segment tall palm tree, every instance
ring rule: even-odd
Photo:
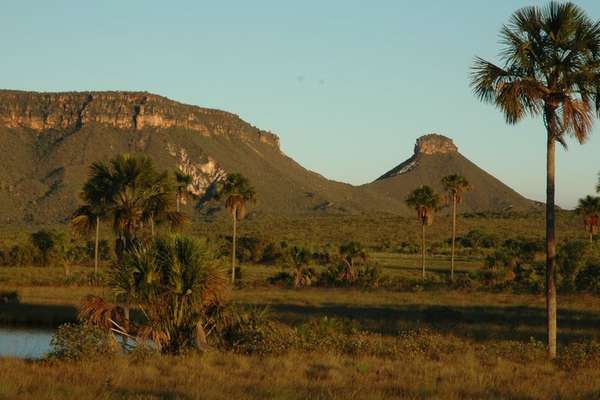
[[[193,184],[193,177],[180,170],[175,170],[175,176],[176,198],[176,211],[180,212],[180,204],[186,200],[190,193],[189,186]]]
[[[528,7],[516,11],[500,33],[503,48],[500,54],[502,64],[498,66],[481,58],[476,58],[472,71],[472,85],[474,92],[481,100],[495,105],[504,113],[507,123],[516,124],[527,116],[542,116],[547,133],[546,150],[547,155],[546,234],[546,282],[548,353],[550,358],[556,358],[556,337],[557,333],[556,314],[556,282],[555,197],[555,147],[557,142],[566,147],[566,135],[574,136],[579,143],[584,143],[591,131],[595,110],[600,113],[600,24],[591,20],[582,9],[571,3],[560,3],[552,1],[547,7]]]
[[[439,208],[440,200],[439,196],[435,194],[432,188],[428,186],[421,186],[413,191],[406,199],[405,201],[408,206],[414,208],[417,212],[418,219],[421,225],[422,230],[421,251],[421,258],[422,278],[425,279],[425,227],[432,224],[435,211]]]
[[[119,257],[128,249],[133,247],[144,224],[149,223],[153,237],[155,223],[168,222],[174,226],[185,222],[185,217],[180,213],[171,209],[171,199],[174,191],[166,173],[159,173],[150,158],[146,156],[132,156],[125,154],[114,157],[108,162],[95,162],[90,168],[90,175],[82,190],[82,198],[85,203],[76,213],[73,219],[74,227],[83,231],[89,230],[94,220],[98,237],[99,231],[99,224],[102,219],[108,219],[112,220],[113,229],[117,236],[115,250]]]
[[[235,283],[236,246],[237,226],[237,222],[245,217],[247,204],[255,201],[255,190],[250,184],[247,178],[237,172],[229,175],[224,181],[220,182],[215,198],[219,200],[225,199],[225,206],[231,214],[233,222],[232,251],[232,263],[231,282]]]
[[[94,242],[94,273],[98,274],[99,254],[100,221],[103,216],[99,213],[95,212],[94,208],[91,205],[87,204],[79,207],[73,214],[71,220],[71,228],[78,233],[82,235],[87,235],[94,231],[95,231]]]
[[[94,261],[94,273],[98,274],[99,251],[100,221],[108,217],[113,194],[115,187],[109,168],[105,163],[99,162],[95,162],[90,166],[88,179],[84,185],[80,197],[85,203],[75,211],[72,217],[71,224],[72,228],[81,234],[88,234],[95,230]]]
[[[463,198],[463,194],[471,189],[469,182],[462,176],[457,174],[453,174],[442,178],[442,183],[446,196],[447,201],[452,203],[452,232],[451,255],[451,272],[450,277],[452,281],[454,277],[455,250],[456,228],[456,215],[457,205],[461,203]]]
[[[593,237],[598,231],[600,224],[600,197],[590,196],[589,195],[584,198],[579,199],[578,205],[575,211],[583,217],[584,226],[586,231],[589,235],[590,242],[593,242]]]

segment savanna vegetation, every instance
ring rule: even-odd
[[[590,132],[594,109],[600,109],[600,25],[571,3],[553,3],[546,7],[519,9],[501,32],[504,46],[501,67],[478,58],[473,69],[473,88],[480,99],[498,106],[511,124],[529,115],[542,117],[547,131],[547,212],[462,214],[460,203],[473,189],[466,179],[453,171],[440,182],[445,193],[437,193],[429,186],[416,187],[404,202],[415,210],[417,219],[380,215],[331,215],[289,218],[253,214],[251,206],[258,196],[251,182],[241,174],[231,173],[205,196],[197,198],[188,190],[193,178],[180,171],[159,171],[149,157],[125,155],[93,164],[81,193],[82,204],[66,226],[5,233],[0,244],[0,323],[55,326],[51,350],[42,360],[0,359],[0,398],[265,399],[521,398],[600,398],[600,244],[597,240],[600,202],[596,196],[582,197],[575,212],[554,208],[554,155],[556,142],[565,146],[568,134],[583,142]],[[199,213],[191,203],[217,203],[224,212]]]

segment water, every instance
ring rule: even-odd
[[[50,342],[55,331],[50,329],[26,328],[0,327],[0,357],[12,357],[34,359],[43,358],[50,350]]]

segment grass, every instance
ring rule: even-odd
[[[230,353],[211,352],[201,355],[192,354],[179,357],[151,357],[139,359],[134,356],[117,356],[113,358],[80,362],[56,361],[30,361],[0,358],[0,399],[60,399],[64,398],[91,399],[372,399],[422,399],[426,398],[457,399],[595,399],[600,393],[600,372],[597,359],[566,368],[563,364],[544,361],[543,350],[533,344],[524,346],[507,343],[494,347],[474,345],[459,339],[432,336],[429,348],[420,349],[407,341],[400,356],[293,352],[276,356],[247,356]]]
[[[545,301],[543,295],[521,293],[441,289],[404,291],[312,288],[290,289],[267,286],[264,280],[281,270],[279,266],[243,265],[243,287],[233,291],[232,301],[240,304],[268,306],[274,319],[294,328],[314,318],[341,318],[353,320],[371,341],[380,344],[372,349],[346,353],[327,348],[316,351],[294,349],[282,354],[257,356],[213,351],[176,357],[121,355],[106,359],[91,359],[80,362],[55,360],[30,361],[0,358],[0,399],[260,399],[421,399],[428,398],[451,399],[477,398],[508,399],[595,399],[600,397],[600,297],[586,294],[560,295],[559,300],[559,361],[548,363],[542,343],[545,336]],[[86,294],[93,293],[111,299],[113,293],[106,287],[89,286],[84,279],[65,278],[63,268],[0,267],[0,291],[17,291],[22,303],[0,305],[0,323],[55,325],[75,319],[77,305]],[[418,255],[411,256],[376,251],[372,256],[386,274],[396,277],[419,278]],[[449,267],[447,256],[429,257],[428,267],[432,274],[446,274]],[[463,257],[457,261],[457,271],[464,272],[479,269],[482,259]],[[73,276],[85,277],[90,267],[74,267]],[[412,337],[405,332],[418,332]]]

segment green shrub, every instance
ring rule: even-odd
[[[515,276],[514,283],[516,289],[536,293],[542,293],[545,287],[545,271],[546,267],[544,262],[539,262],[539,263],[519,265],[515,270]]]
[[[586,291],[600,294],[600,264],[589,264],[577,275],[575,285],[578,290]]]
[[[45,230],[41,230],[31,234],[30,240],[33,245],[39,252],[39,263],[44,266],[48,266],[50,259],[50,254],[54,248],[56,244],[56,235],[52,232]]]
[[[65,359],[78,360],[109,355],[116,352],[117,345],[113,338],[106,332],[97,328],[81,324],[64,324],[58,328],[58,330],[51,340],[51,344],[52,350],[49,357]]]
[[[21,245],[18,244],[11,247],[6,257],[8,265],[15,266],[28,266],[34,263],[35,256],[36,252],[31,244]]]
[[[222,320],[217,325],[216,341],[218,346],[226,350],[244,354],[265,354],[280,353],[286,350],[292,345],[294,341],[292,337],[293,333],[290,329],[283,325],[275,323],[270,317],[269,309],[265,307],[233,307],[223,315]]]

